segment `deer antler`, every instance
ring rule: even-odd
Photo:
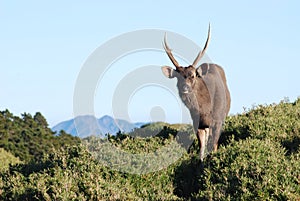
[[[171,51],[173,51],[168,47],[166,39],[166,33],[165,33],[163,46],[165,50],[165,51],[167,54],[169,58],[176,68],[176,69],[180,67],[180,66],[174,57]]]
[[[204,47],[203,50],[201,50],[195,59],[192,65],[192,66],[196,68],[197,63],[198,63],[205,53],[205,52],[210,40],[210,23],[209,25],[208,32],[208,36]]]

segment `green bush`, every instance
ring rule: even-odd
[[[2,148],[0,148],[0,173],[3,172],[7,171],[9,168],[9,166],[12,166],[21,163],[21,162],[18,158],[14,156],[10,153],[6,151]],[[0,196],[3,192],[3,188],[4,184],[0,176]]]
[[[264,139],[268,138],[276,142],[280,142],[282,146],[286,148],[289,154],[299,151],[300,139],[300,98],[293,103],[290,103],[286,101],[282,101],[278,104],[266,105],[265,106],[261,105],[254,107],[253,109],[238,115],[228,117],[225,125],[224,132],[221,136],[220,143],[228,144],[232,135],[234,136],[235,140],[241,140],[245,139],[249,137],[255,139]]]
[[[18,158],[14,156],[10,153],[6,151],[2,148],[0,148],[0,164],[1,164],[0,168],[0,172],[2,172],[6,170],[8,170],[9,166],[10,165],[14,165],[22,162]]]
[[[101,165],[94,159],[84,146],[71,147],[65,150],[55,151],[38,164],[35,164],[41,168],[29,173],[27,165],[22,165],[11,167],[9,173],[2,174],[3,186],[4,186],[2,194],[0,197],[3,200],[139,200],[143,199],[152,200],[175,200],[178,198],[173,194],[172,175],[172,167],[160,171],[144,175],[138,175],[119,172]]]
[[[265,140],[251,139],[237,142],[233,141],[227,147],[223,147],[209,158],[206,159],[202,176],[199,181],[201,185],[199,192],[196,196],[197,199],[212,200],[296,200],[300,198],[300,180],[299,161],[294,158],[290,159],[285,156],[286,152],[280,143],[276,143],[268,139]]]

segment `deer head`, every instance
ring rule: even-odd
[[[186,67],[183,67],[179,65],[172,53],[172,50],[168,47],[167,43],[166,34],[165,34],[163,46],[169,58],[175,67],[175,69],[172,68],[168,66],[163,66],[162,69],[163,74],[168,78],[172,78],[177,77],[178,81],[177,85],[180,93],[183,94],[187,94],[191,92],[194,87],[196,83],[198,78],[205,75],[207,71],[204,72],[202,67],[197,67],[197,65],[203,56],[204,55],[209,43],[210,39],[210,24],[208,30],[208,35],[204,48],[200,51],[192,64]]]

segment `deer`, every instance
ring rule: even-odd
[[[192,64],[186,67],[179,65],[167,43],[167,37],[165,32],[163,44],[164,49],[167,55],[175,67],[175,69],[169,66],[165,66],[161,67],[163,73],[168,79],[177,78],[177,86],[179,95],[182,101],[189,110],[193,124],[194,131],[196,134],[200,150],[199,151],[200,159],[201,163],[207,155],[213,151],[217,151],[218,143],[226,116],[228,115],[230,109],[231,99],[229,90],[227,84],[225,73],[221,66],[213,63],[203,63],[197,67],[197,65],[205,53],[210,41],[210,24],[209,26],[207,39],[203,48],[198,54]]]

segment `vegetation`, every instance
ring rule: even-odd
[[[23,163],[17,162],[1,170],[0,177],[0,200],[300,200],[300,98],[294,102],[283,101],[278,104],[266,105],[259,105],[241,114],[228,117],[225,126],[220,142],[220,147],[217,152],[210,154],[202,164],[198,158],[198,147],[196,139],[187,152],[181,145],[187,140],[195,139],[190,126],[186,125],[170,125],[162,123],[158,123],[147,125],[128,134],[119,133],[115,136],[108,135],[105,139],[90,137],[82,141],[80,145],[75,144],[59,148],[53,140],[54,145],[38,157],[30,161],[22,159]],[[147,154],[156,153],[161,156],[163,160],[158,162],[158,166],[149,165],[151,161],[126,158],[117,158],[116,152],[106,148],[109,144],[113,149],[132,154]],[[14,129],[3,128],[3,118],[1,118],[1,133],[17,133]],[[16,156],[20,151],[14,140],[14,149],[4,149]],[[175,162],[168,164],[168,158],[180,156]],[[7,121],[12,124],[9,128],[17,127],[14,121]],[[36,124],[41,129],[42,121]],[[52,139],[59,137],[52,134]],[[154,167],[158,171],[151,171]],[[13,156],[12,161],[17,161]],[[23,122],[25,118],[18,120]],[[18,132],[21,137],[22,132]]]
[[[21,161],[16,157],[10,153],[6,151],[2,148],[0,148],[0,160],[1,164],[0,168],[0,172],[4,171],[9,169],[9,165],[13,165],[21,163]]]
[[[44,154],[52,151],[52,148],[58,148],[62,146],[76,144],[80,143],[80,139],[72,136],[62,131],[58,135],[48,128],[48,124],[46,120],[39,111],[33,116],[27,113],[22,114],[21,118],[14,115],[7,110],[4,111],[0,112],[0,148],[3,148],[11,153],[22,161],[27,162],[31,160],[39,160]]]

